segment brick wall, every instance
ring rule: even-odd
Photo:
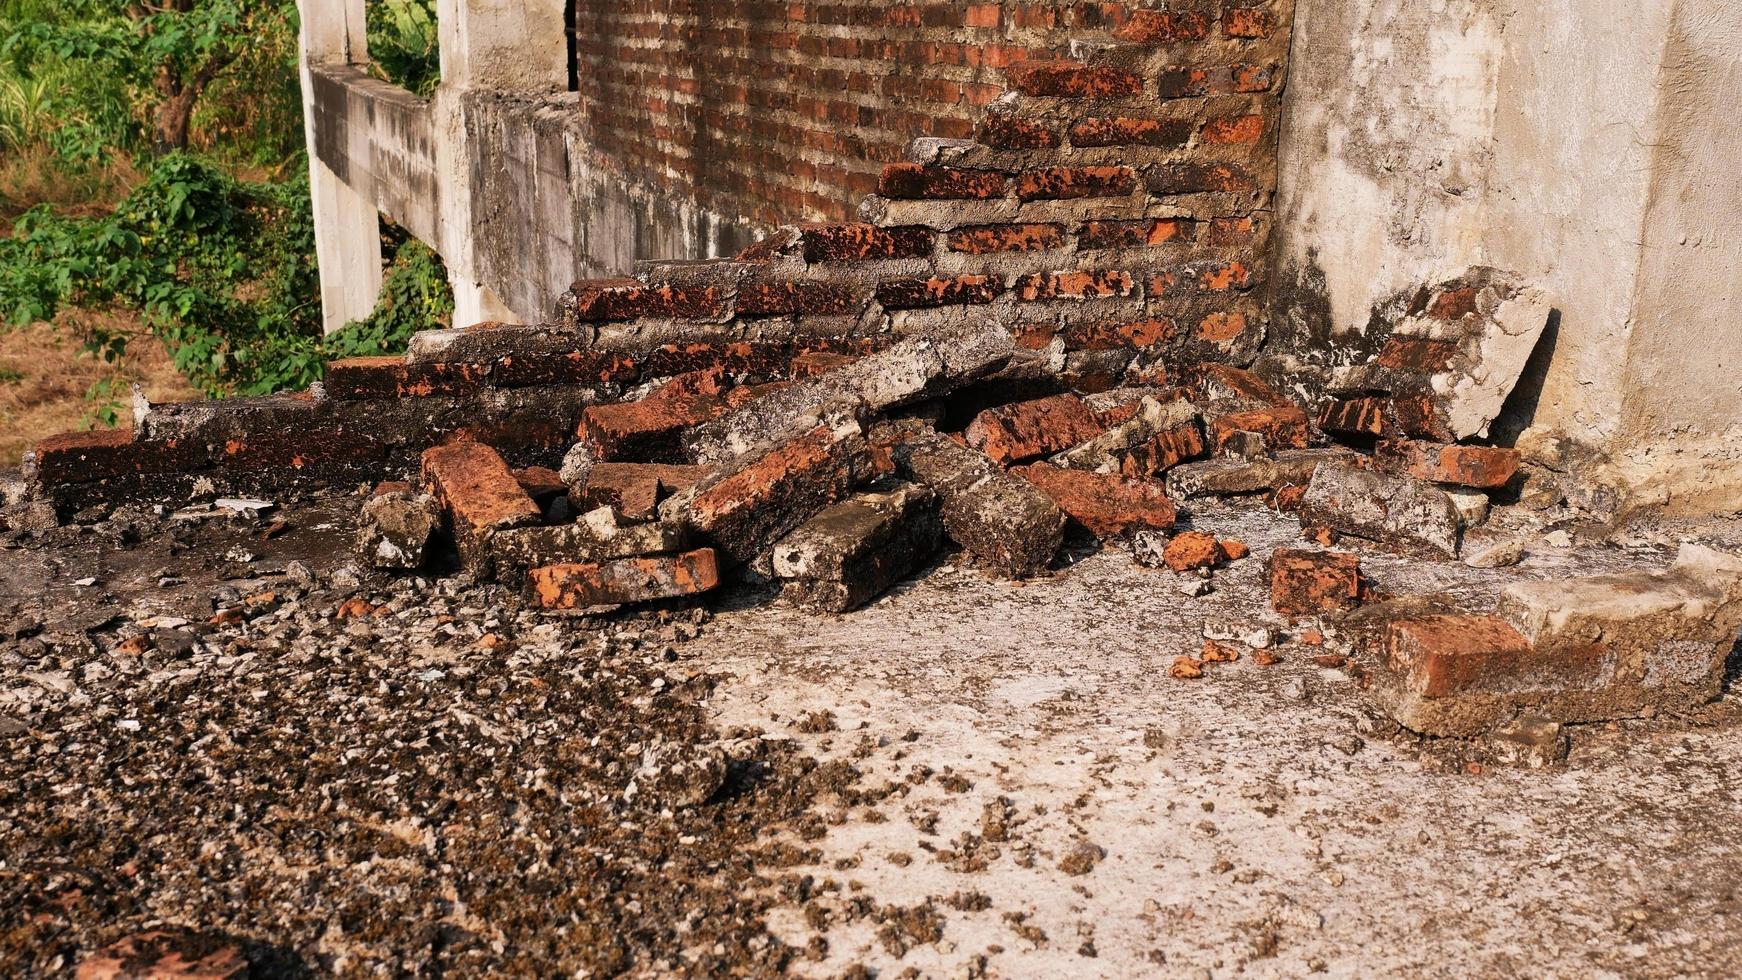
[[[971,138],[979,112],[1006,89],[1005,70],[1023,62],[1068,54],[1072,45],[1108,45],[1132,17],[1126,4],[1059,0],[629,0],[607,3],[573,0],[575,66],[587,141],[592,149],[619,162],[627,173],[656,178],[708,209],[763,224],[845,218],[858,198],[875,190],[880,165],[897,161],[913,137]]]
[[[701,4],[625,0],[611,16],[632,55],[593,74],[629,73],[645,82],[608,101],[623,108],[624,168],[651,168],[676,181],[674,161],[712,160],[690,193],[735,195],[774,215],[787,191],[817,202],[843,200],[870,186],[853,219],[784,225],[733,260],[644,263],[634,278],[577,282],[560,300],[552,324],[478,326],[418,335],[408,356],[334,363],[325,386],[305,395],[150,408],[134,431],[50,439],[27,461],[27,473],[62,513],[122,492],[159,497],[192,485],[246,488],[294,479],[337,482],[405,467],[423,447],[459,436],[483,440],[526,462],[552,462],[571,441],[580,409],[656,379],[715,365],[746,379],[782,379],[801,351],[864,353],[911,332],[954,321],[988,318],[1013,332],[1032,374],[1084,391],[1189,378],[1200,362],[1250,364],[1266,334],[1262,278],[1275,178],[1275,128],[1292,0],[1244,0],[1131,10],[1108,4],[715,4],[700,27]],[[841,170],[828,176],[775,156],[777,141],[831,140],[866,150],[862,155],[805,150]],[[1082,61],[1043,59],[1013,39],[1069,36],[1092,49]],[[799,78],[733,87],[754,65],[784,65]],[[779,105],[741,116],[776,124],[773,130],[732,122],[732,110],[768,98]],[[913,146],[906,160],[882,162],[911,135],[970,139]],[[716,70],[696,67],[701,52],[732,60],[732,51],[764,53]],[[873,79],[891,93],[917,79],[919,95],[852,95]],[[824,41],[859,44],[859,58],[816,52]],[[843,105],[859,105],[859,123],[835,120]],[[669,10],[675,40],[650,19]],[[927,110],[927,79],[946,86]],[[789,41],[764,36],[778,22]],[[799,210],[839,215],[816,202]],[[1018,62],[995,71],[986,57]],[[707,132],[709,154],[693,152]]]

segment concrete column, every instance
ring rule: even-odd
[[[352,63],[367,60],[364,0],[299,0],[301,80],[317,260],[320,272],[323,329],[330,334],[349,322],[370,315],[381,288],[382,274],[377,212],[374,203],[347,185],[342,174],[336,174],[316,156],[312,86],[309,63]]]
[[[514,323],[526,322],[488,287],[459,275],[450,266],[449,279],[454,299],[453,321],[455,325],[469,325],[489,321]]]
[[[1731,0],[1565,0],[1554,4],[1400,3],[1395,0],[1298,0],[1280,151],[1275,248],[1279,337],[1299,345],[1343,337],[1356,347],[1376,304],[1477,265],[1506,268],[1546,288],[1561,316],[1538,356],[1546,372],[1528,381],[1536,396],[1514,423],[1529,423],[1517,444],[1552,465],[1580,466],[1594,481],[1613,483],[1631,502],[1706,512],[1742,505],[1742,407],[1737,354],[1742,343],[1742,191],[1734,176],[1742,79],[1742,6]]]

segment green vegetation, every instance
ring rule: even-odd
[[[178,370],[211,395],[259,393],[304,385],[318,379],[327,358],[400,350],[410,333],[440,323],[453,309],[443,267],[431,250],[386,228],[392,263],[375,313],[331,336],[322,337],[296,69],[297,10],[292,0],[0,0],[0,158],[18,162],[0,166],[0,209],[21,216],[0,243],[0,320],[14,325],[39,320],[83,326],[86,348],[109,361],[125,356],[126,337],[104,331],[82,312],[129,309],[169,348]],[[373,0],[369,9],[369,42],[378,74],[427,96],[439,79],[433,0]],[[113,416],[110,393],[98,385],[99,417]]]

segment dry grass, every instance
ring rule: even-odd
[[[10,234],[13,221],[36,204],[53,203],[59,213],[74,216],[91,216],[106,213],[135,186],[143,180],[143,176],[125,155],[113,154],[102,163],[79,174],[57,164],[50,149],[40,144],[7,151],[0,155],[0,235]]]
[[[122,425],[129,423],[125,394],[129,383],[141,383],[152,401],[186,400],[200,397],[174,369],[164,346],[138,329],[137,322],[127,313],[81,314],[85,320],[100,316],[109,330],[127,330],[131,336],[124,364],[107,365],[81,351],[79,340],[70,329],[58,331],[44,322],[13,330],[0,330],[0,466],[15,466],[24,450],[46,435],[90,427],[94,404],[86,399],[86,392],[97,382],[115,378],[125,382],[117,388],[123,399]]]

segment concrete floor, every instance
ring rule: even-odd
[[[1734,693],[1697,717],[1575,729],[1569,761],[1547,770],[1470,766],[1383,731],[1348,674],[1314,665],[1316,650],[1284,643],[1279,665],[1214,664],[1201,681],[1168,678],[1171,658],[1198,651],[1203,624],[1263,621],[1263,556],[1299,533],[1294,522],[1212,506],[1197,508],[1199,525],[1252,543],[1255,556],[1217,574],[1212,596],[1184,598],[1171,572],[1142,570],[1120,551],[1103,552],[1050,579],[1016,587],[947,565],[850,617],[819,620],[793,610],[760,608],[724,613],[684,656],[691,667],[731,675],[711,704],[722,724],[760,725],[823,758],[856,758],[868,784],[905,779],[920,766],[936,774],[874,808],[842,811],[813,873],[890,905],[934,903],[945,919],[942,941],[896,954],[867,923],[825,928],[829,957],[809,970],[823,976],[852,963],[931,976],[1210,976],[1731,976],[1742,974],[1741,924],[1742,702]],[[1520,569],[1499,573],[1373,556],[1366,563],[1378,586],[1401,593],[1449,588],[1479,597],[1510,575],[1544,576],[1659,564],[1673,549],[1673,536],[1645,535],[1635,548],[1534,552]],[[1008,841],[976,842],[988,804],[1009,799]],[[1086,874],[1068,874],[1058,866],[1088,845],[1105,853]],[[990,897],[989,908],[962,912],[944,898],[976,890]],[[813,931],[795,915],[776,929],[801,946]],[[840,730],[817,733],[802,718],[831,709]]]

